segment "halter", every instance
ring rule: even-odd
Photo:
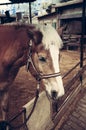
[[[56,77],[61,76],[61,72],[49,74],[45,75],[40,73],[37,69],[33,61],[32,56],[32,40],[30,40],[30,44],[28,44],[29,46],[28,58],[26,66],[28,72],[29,68],[30,64],[31,64],[33,68],[36,73],[36,76],[35,77],[37,81],[41,81],[43,79],[53,78]]]

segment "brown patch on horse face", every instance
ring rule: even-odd
[[[39,72],[43,74],[49,74],[54,73],[54,69],[52,65],[52,60],[50,55],[49,50],[45,50],[43,45],[41,44],[37,46],[36,51],[38,52],[35,52],[35,53],[32,57],[36,67],[38,71]]]

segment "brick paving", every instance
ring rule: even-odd
[[[83,96],[79,101],[74,110],[69,116],[66,122],[65,122],[60,130],[86,130],[86,91]]]

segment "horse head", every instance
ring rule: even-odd
[[[48,96],[55,100],[56,100],[63,95],[64,95],[64,89],[62,79],[60,72],[59,65],[59,50],[62,46],[62,42],[56,30],[51,26],[47,25],[44,25],[39,27],[40,31],[34,31],[35,35],[33,35],[30,48],[34,48],[35,49],[31,49],[31,53],[29,55],[29,61],[31,61],[30,69],[29,69],[33,76],[37,79],[43,80],[42,81],[45,87],[46,93],[47,91]],[[33,46],[35,47],[32,47]]]

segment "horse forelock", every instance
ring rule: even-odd
[[[42,32],[43,36],[43,40],[42,41],[45,48],[45,49],[49,49],[51,45],[55,45],[58,50],[61,48],[62,48],[63,44],[61,39],[59,35],[55,29],[50,25],[44,25],[40,27],[40,29]]]

